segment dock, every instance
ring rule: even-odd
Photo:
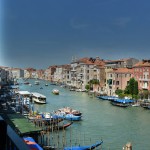
[[[7,114],[8,119],[9,123],[20,136],[30,135],[32,134],[36,134],[40,133],[41,130],[42,132],[42,128],[39,127],[34,125],[31,121],[30,123],[29,120],[22,115],[18,113],[13,113],[15,114]]]

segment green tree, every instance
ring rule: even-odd
[[[136,80],[134,83],[134,95],[138,95],[138,82]]]
[[[85,87],[86,90],[88,91],[90,89],[90,85],[88,83]]]
[[[124,91],[125,94],[130,94],[129,89],[129,85],[127,85]]]
[[[129,83],[126,88],[125,90],[125,94],[131,94],[132,96],[132,98],[138,95],[138,82],[133,78],[132,77],[129,81]]]
[[[89,85],[91,90],[93,89],[93,85],[99,84],[99,80],[97,79],[93,79],[89,81]]]
[[[115,92],[115,94],[119,95],[123,93],[123,90],[119,89],[118,88]]]
[[[134,85],[135,79],[133,78],[132,77],[129,81],[129,92],[132,96],[133,99],[134,89]]]

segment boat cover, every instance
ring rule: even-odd
[[[23,137],[23,138],[25,142],[29,147],[31,150],[43,150],[43,148],[42,148],[36,143],[32,137]]]
[[[130,99],[114,99],[114,102],[123,103],[131,103],[135,101],[131,99]]]

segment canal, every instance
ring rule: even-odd
[[[71,133],[70,135],[72,139],[72,146],[74,144],[73,142],[76,140],[82,144],[88,143],[88,145],[102,139],[104,142],[102,146],[102,150],[121,150],[123,146],[128,142],[131,142],[134,150],[150,150],[150,141],[149,143],[150,135],[150,110],[146,110],[140,107],[134,107],[122,108],[116,107],[111,105],[109,101],[105,101],[95,98],[88,96],[87,93],[73,92],[59,86],[52,85],[48,82],[44,81],[40,80],[40,85],[34,85],[34,80],[27,80],[33,85],[31,86],[23,84],[20,85],[20,90],[27,90],[31,92],[39,92],[47,97],[47,104],[42,105],[34,104],[36,110],[43,112],[51,112],[58,109],[66,106],[71,107],[74,109],[80,110],[83,114],[82,115],[82,121],[74,122],[71,127],[67,128],[66,132]],[[55,88],[59,89],[61,95],[53,95],[51,91]],[[44,86],[47,82],[49,86]],[[40,89],[41,86],[44,89]]]

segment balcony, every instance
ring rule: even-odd
[[[139,78],[140,81],[150,81],[150,79],[144,78]]]
[[[142,86],[142,89],[148,89],[148,86]]]
[[[76,70],[74,69],[72,69],[71,72],[76,72]]]

